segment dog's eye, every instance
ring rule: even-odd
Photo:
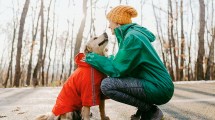
[[[94,40],[98,38],[99,37],[94,37]]]

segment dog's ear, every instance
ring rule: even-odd
[[[88,45],[86,45],[85,50],[84,49],[85,54],[92,52],[92,48]]]
[[[103,54],[106,58],[108,55],[108,49],[106,47],[103,51]]]

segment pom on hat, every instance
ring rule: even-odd
[[[120,5],[114,8],[108,13],[106,17],[108,17],[106,18],[116,23],[121,24],[128,24],[132,22],[131,19],[132,18],[137,16],[137,12],[133,7],[125,5]]]

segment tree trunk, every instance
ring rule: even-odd
[[[175,40],[174,33],[174,20],[173,22],[174,18],[173,16],[172,1],[170,4],[170,20],[171,18],[170,23],[171,21],[170,28],[170,38],[172,39],[170,39],[172,43],[173,50],[173,54],[175,65],[175,75],[176,75],[175,79],[176,81],[180,80],[179,68],[178,55],[178,48],[176,42],[177,39],[178,41],[178,31],[177,31],[176,32],[176,38]],[[178,19],[177,21],[178,17],[177,19],[178,16],[177,13],[178,15],[177,9],[178,11],[178,6],[176,1],[176,26],[177,27],[178,24],[177,23]],[[178,29],[176,28],[176,30]]]
[[[213,74],[214,60],[214,50],[215,38],[215,34],[214,19],[214,3],[213,0],[211,4],[212,6],[211,10],[212,9],[211,15],[212,13],[211,18],[212,18],[211,21],[211,28],[212,26],[211,31],[212,40],[209,49],[210,47],[209,51],[209,54],[207,62],[207,66],[205,75],[205,79],[208,80],[212,79],[213,81],[213,76],[214,72]]]
[[[56,73],[58,70],[58,65],[57,67],[57,71],[55,67],[56,65],[55,64],[57,53],[57,40],[58,40],[57,36],[58,36],[56,31],[55,45],[55,47],[54,51],[55,49],[54,53],[54,57],[52,69],[53,69],[52,72],[53,70],[52,74],[51,83],[53,83],[55,75],[56,77],[57,75],[57,73]],[[58,25],[57,28],[58,30]]]
[[[57,76],[57,73],[56,72],[59,69],[57,68],[57,70],[55,68],[56,65],[55,65],[55,61],[56,61],[56,55],[57,55],[57,42],[56,42],[57,41],[57,37],[56,37],[56,39],[55,39],[55,52],[54,52],[54,60],[53,60],[53,66],[52,66],[53,72],[52,73],[51,83],[53,83],[54,79],[55,76]],[[57,34],[57,33],[56,33]],[[57,36],[57,35],[56,36]]]
[[[97,0],[93,5],[93,1],[91,0],[90,3],[90,30],[86,38],[88,38],[86,39],[93,37],[91,36],[95,36],[95,29],[94,20],[95,14],[96,8],[94,7],[94,4],[96,7],[96,4]],[[93,7],[95,8],[94,10],[93,11]],[[85,44],[87,41],[84,41]]]
[[[32,77],[33,82],[33,86],[36,87],[38,84],[38,78],[37,80],[38,75],[38,71],[40,71],[42,65],[42,61],[43,47],[44,32],[44,21],[43,6],[43,0],[41,0],[41,7],[40,11],[41,15],[41,26],[40,41],[40,47],[39,51],[38,60],[35,68],[33,74],[33,79]],[[44,81],[42,81],[42,85],[44,85]]]
[[[212,71],[214,59],[214,51],[215,37],[215,28],[212,30],[213,32],[212,40],[210,45],[209,54],[207,62],[206,74],[205,75],[205,80],[210,80],[212,77],[211,73],[214,71]]]
[[[4,81],[3,80],[4,73],[6,61],[3,66],[3,61],[5,49],[3,49],[3,50],[0,61],[0,80],[2,85]]]
[[[51,62],[51,49],[53,44],[54,34],[55,31],[53,27],[53,32],[51,40],[51,44],[49,50],[49,59],[47,71],[46,82],[46,86],[48,86],[49,72],[49,70]],[[54,24],[54,23],[53,22],[53,24]],[[54,72],[54,71],[53,70],[53,72]]]
[[[212,74],[212,80],[214,80],[215,78],[215,62],[213,63]]]
[[[143,0],[140,0],[141,11],[139,12],[141,12],[140,16],[141,14],[140,18],[141,16],[140,23],[141,27],[143,24],[142,25],[143,19]],[[153,12],[154,10],[154,5],[153,7]],[[153,0],[152,1],[153,3]]]
[[[20,66],[20,62],[22,50],[22,41],[24,30],[25,21],[29,6],[30,0],[26,0],[25,2],[21,16],[19,30],[18,38],[17,49],[16,62],[15,69],[14,84],[13,86],[18,87],[19,87],[20,78],[21,78]]]
[[[107,12],[109,6],[110,0],[108,0],[108,2],[105,8],[104,14],[105,14],[106,16]],[[108,23],[107,25],[108,21],[106,19],[105,26],[105,30],[104,30],[105,32],[108,26]]]
[[[48,8],[48,12],[46,24],[46,37],[45,41],[46,39],[45,44],[45,49],[43,58],[42,63],[42,76],[43,86],[46,85],[47,87],[48,83],[47,82],[49,81],[45,81],[45,71],[44,73],[45,70],[44,69],[46,56],[48,43],[49,39],[48,41],[48,36],[49,22],[50,18],[49,17],[50,12],[50,8],[52,1],[53,0],[50,0],[50,2]],[[47,73],[47,75],[46,78],[48,75]]]
[[[181,0],[181,6],[180,10],[181,16],[180,14],[181,18],[181,52],[180,59],[181,57],[180,64],[180,81],[182,81],[184,77],[184,70],[185,66],[184,68],[185,55],[185,51],[184,53],[185,49],[185,40],[184,31],[183,16],[183,0]]]
[[[6,89],[8,81],[10,73],[11,73],[13,73],[9,71],[12,71],[13,57],[14,47],[14,43],[16,36],[16,32],[17,26],[15,24],[15,20],[14,22],[14,26],[13,35],[12,44],[10,58],[11,58],[9,64],[8,69],[5,80],[3,84],[3,85]],[[12,84],[10,84],[11,86],[9,87],[12,87]],[[11,75],[12,78],[12,74]]]
[[[190,1],[189,5],[190,4],[191,13],[192,21],[190,33],[190,39],[188,47],[188,58],[189,56],[188,61],[188,80],[189,82],[192,78],[193,81],[193,76],[191,62],[191,50],[192,38],[193,24],[193,17],[194,19],[193,13],[192,4],[191,0]]]
[[[205,7],[204,0],[199,0],[200,11],[199,20],[200,20],[199,23],[200,27],[199,25],[199,30],[198,34],[199,44],[198,43],[199,47],[198,51],[197,64],[197,80],[202,80],[204,79],[204,75],[203,62],[205,52],[204,45],[204,40],[205,24]]]
[[[70,58],[70,65],[68,77],[71,75],[73,64],[73,62],[72,62],[74,58],[73,49],[73,40],[74,26],[74,20],[73,18],[72,27],[71,40],[71,45]]]
[[[66,51],[68,38],[69,38],[69,20],[68,22],[68,26],[67,35],[65,40],[65,44],[64,48],[61,59],[62,63],[62,68],[60,77],[61,83],[64,83],[64,77],[63,79],[64,73],[64,67],[65,61],[64,63]]]
[[[41,67],[42,68],[41,71],[41,76],[42,78],[41,83],[43,87],[45,84],[45,80],[44,75],[45,77],[44,72],[44,67],[46,55],[46,53],[48,41],[47,34],[46,36],[45,43],[45,47],[44,54],[42,53],[43,54],[42,58],[42,62]],[[43,32],[41,32],[43,35],[43,41],[44,43],[44,10],[42,10],[41,16],[41,24],[43,27],[41,27],[41,31]],[[43,1],[44,0],[40,0],[42,1],[42,9],[44,8]],[[47,18],[47,21],[49,21],[49,18]],[[48,24],[47,25],[48,27]]]
[[[53,12],[53,31],[51,39],[51,43],[49,44],[51,44],[49,50],[49,59],[47,71],[46,82],[46,86],[48,86],[49,70],[51,62],[51,49],[53,44],[55,29],[55,13]],[[50,11],[50,7],[51,3],[52,0],[50,1],[49,10],[47,11]],[[55,2],[54,5],[54,10],[53,11],[55,11]],[[49,16],[49,15],[48,14],[48,16]],[[54,72],[54,71],[53,70],[53,72]]]
[[[76,40],[75,46],[74,55],[77,55],[79,53],[82,41],[83,37],[83,34],[85,26],[86,20],[87,6],[87,1],[89,0],[83,0],[83,19],[82,19],[80,27],[77,35]]]
[[[29,60],[27,73],[26,84],[28,87],[30,85],[30,81],[32,72],[32,65],[33,53],[35,42],[37,35],[38,28],[39,24],[40,14],[40,12],[37,19],[36,29],[35,27],[35,34],[34,31],[34,19],[33,22],[32,28],[33,26],[32,31],[32,44],[30,50],[30,59]]]
[[[160,26],[161,28],[160,23],[161,25],[160,21],[159,23],[160,19],[158,19],[155,9],[155,7],[153,1],[152,2],[153,11],[156,23],[156,28],[158,36],[159,41],[161,46],[161,50],[163,62],[166,68],[167,66],[166,65],[166,61],[164,51],[163,49],[165,49],[163,46],[163,42],[165,42],[163,38],[162,40],[163,37],[162,36],[161,38],[162,34],[160,34],[159,27],[161,30]],[[141,1],[142,3],[142,0]]]
[[[60,82],[59,78],[58,80],[58,76],[60,65],[60,60],[57,60],[57,65],[56,69],[58,69],[56,71],[55,80]],[[61,83],[57,84],[57,86],[61,85],[59,84]]]
[[[175,41],[172,39],[174,39],[173,32],[173,23],[172,8],[172,1],[170,0],[168,0],[168,35],[170,50],[170,74],[173,80],[175,80],[173,68],[173,61],[172,54],[173,56],[172,51],[172,43],[174,48],[174,44],[171,42]]]
[[[4,85],[3,75],[4,77],[3,72],[4,71],[2,66],[3,62],[3,57],[4,53],[3,51],[1,56],[0,63],[0,81],[3,86],[4,86],[3,83]]]

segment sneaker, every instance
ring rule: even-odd
[[[131,115],[131,120],[139,120],[142,113],[142,111],[138,109],[135,114]]]
[[[153,105],[151,109],[149,111],[142,113],[141,118],[140,120],[162,120],[163,118],[163,113],[162,112],[157,106]]]

